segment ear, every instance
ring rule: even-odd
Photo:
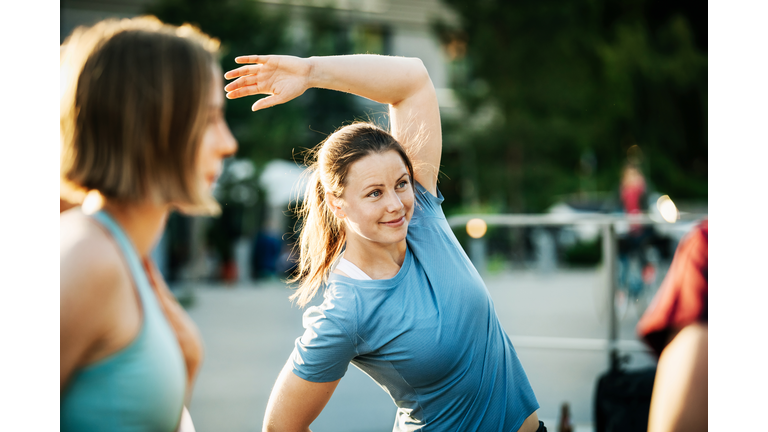
[[[326,192],[325,198],[326,204],[331,211],[336,217],[340,219],[344,219],[346,215],[344,213],[342,209],[343,200],[337,197],[330,192]]]

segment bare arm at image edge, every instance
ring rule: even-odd
[[[694,323],[685,327],[675,335],[664,349],[659,359],[651,401],[648,432],[691,432],[708,431],[708,327],[706,323]]]

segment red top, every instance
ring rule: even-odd
[[[689,233],[679,244],[670,268],[659,290],[638,324],[637,329],[638,333],[645,341],[659,355],[668,342],[670,332],[681,329],[687,325],[697,321],[707,323],[708,316],[708,221],[704,220]]]
[[[625,212],[631,214],[641,213],[642,211],[640,200],[645,191],[645,184],[644,180],[640,179],[635,182],[622,187],[620,193]]]

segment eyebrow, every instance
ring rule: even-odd
[[[382,184],[372,184],[363,188],[363,191],[365,191],[373,187],[383,187],[386,185]],[[398,182],[400,180],[405,176],[409,176],[410,175],[406,172],[405,172],[398,178]]]

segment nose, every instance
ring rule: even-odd
[[[392,213],[399,212],[404,206],[402,202],[398,193],[394,192],[390,194],[390,198],[387,203],[387,212]]]
[[[219,135],[217,141],[219,150],[223,158],[229,157],[234,155],[238,148],[238,144],[230,129],[226,120],[223,120],[219,129]]]

